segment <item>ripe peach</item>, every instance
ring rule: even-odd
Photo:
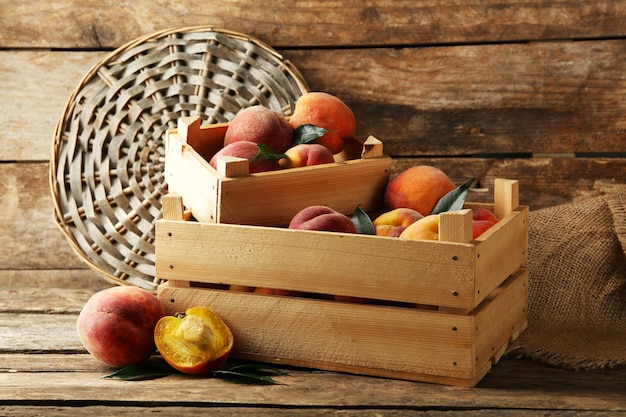
[[[292,219],[289,225],[290,229],[312,230],[338,232],[351,233],[357,233],[356,227],[349,217],[326,206],[318,205],[305,208],[296,214]]]
[[[153,332],[158,320],[165,315],[165,310],[157,296],[146,290],[130,286],[119,286],[102,290],[94,294],[86,303],[81,311],[77,320],[77,329],[80,340],[89,353],[105,364],[120,368],[133,364],[140,363],[148,359],[155,350]]]
[[[230,156],[244,158],[249,161],[249,172],[254,173],[278,170],[280,166],[277,158],[267,158],[263,157],[257,158],[259,151],[258,144],[250,141],[237,141],[226,146],[216,153],[211,159],[209,163],[213,168],[217,168],[217,158],[220,156]]]
[[[191,374],[206,374],[220,369],[227,359],[232,349],[234,342],[234,338],[230,329],[218,315],[207,307],[195,307],[174,316],[165,316],[159,320],[154,330],[154,341],[163,358],[174,368],[184,373]]]
[[[293,296],[297,294],[297,292],[288,290],[260,287],[256,287],[253,292],[253,293],[258,294],[275,295],[288,296]]]
[[[492,223],[497,223],[498,219],[493,212],[488,209],[484,208],[474,208],[473,210],[472,208],[473,216],[473,220],[488,221]]]
[[[439,214],[427,216],[415,222],[406,228],[400,235],[401,238],[415,239],[438,240],[439,222]],[[472,210],[472,219],[473,240],[494,225],[498,221],[494,213],[486,209],[481,208]]]
[[[418,165],[407,169],[390,180],[387,186],[385,196],[385,204],[389,209],[393,209],[402,207],[414,209],[425,216],[430,214],[438,201],[449,192],[455,189],[455,186],[447,175],[442,171],[435,167],[427,165]]]
[[[253,292],[255,288],[253,287],[236,284],[231,284],[229,287],[230,292],[231,291],[244,292]]]
[[[424,217],[423,215],[415,210],[408,208],[398,208],[379,215],[373,222],[376,231],[376,235],[379,236],[398,237],[407,227],[416,221]]]
[[[485,208],[476,208],[472,210],[473,218],[473,238],[475,239],[499,221],[493,212]]]
[[[398,237],[415,240],[439,240],[439,214],[434,214],[432,215],[428,215],[416,221],[410,225]]]
[[[314,141],[327,147],[334,154],[341,152],[345,145],[345,140],[350,139],[354,134],[356,127],[356,119],[351,109],[341,100],[335,96],[324,92],[308,92],[299,97],[296,102],[293,114],[289,122],[295,131],[300,125],[309,124],[328,130],[328,132]]]
[[[309,166],[331,163],[335,162],[332,154],[330,150],[324,146],[319,144],[312,143],[308,144],[299,144],[292,147],[285,151],[285,158],[280,159],[279,163],[282,168],[291,168]]]
[[[277,152],[282,153],[292,145],[294,136],[294,130],[290,124],[282,115],[268,108],[259,105],[255,105],[241,110],[234,117],[229,124],[224,137],[224,146],[240,141],[248,141],[256,143],[263,143],[269,146]]]

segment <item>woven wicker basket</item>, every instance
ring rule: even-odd
[[[309,89],[297,70],[266,44],[243,34],[209,27],[191,27],[164,31],[140,38],[119,48],[97,63],[82,80],[69,99],[55,130],[50,182],[54,205],[55,221],[81,259],[112,283],[133,285],[154,291],[160,282],[155,276],[154,224],[161,216],[161,196],[168,192],[164,179],[164,136],[167,129],[175,128],[178,117],[199,116],[206,123],[228,122],[242,108],[260,104],[289,116],[298,97]]]

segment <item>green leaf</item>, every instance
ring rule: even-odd
[[[351,219],[356,228],[357,233],[361,234],[374,235],[376,234],[372,221],[366,212],[361,209],[359,204],[355,209]]]
[[[116,379],[130,381],[153,380],[171,375],[174,372],[161,364],[156,364],[152,362],[145,362],[147,363],[135,364],[124,367],[113,373],[100,377],[103,379]]]
[[[463,184],[457,187],[453,190],[448,193],[440,199],[432,210],[431,214],[438,214],[443,212],[459,210],[463,208],[468,191],[475,179],[473,178]]]
[[[312,124],[304,124],[299,126],[295,129],[294,136],[294,144],[306,144],[311,142],[325,135],[329,130],[316,126]]]
[[[135,381],[150,380],[165,377],[177,372],[166,363],[160,356],[158,359],[152,358],[145,363],[130,365],[118,370],[113,373],[99,377],[102,379],[115,379],[127,381]],[[268,384],[287,385],[276,381],[271,377],[278,375],[289,375],[289,373],[261,364],[243,364],[220,370],[215,371],[211,374],[216,377],[240,379],[249,382]]]
[[[247,380],[247,381],[265,384],[288,385],[276,381],[272,377],[272,375],[289,375],[288,373],[265,365],[259,365],[252,364],[248,365],[239,365],[226,369],[218,370],[213,373],[215,377],[231,378]]]
[[[241,365],[236,365],[226,369],[227,371],[259,372],[271,374],[276,375],[289,375],[289,373],[267,365],[265,364],[243,364]]]
[[[266,144],[261,143],[257,144],[258,151],[253,161],[255,161],[263,158],[266,159],[276,159],[276,160],[287,157],[286,155],[281,153],[276,152],[273,148]]]

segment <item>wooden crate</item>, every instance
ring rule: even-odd
[[[228,123],[201,126],[199,117],[179,119],[177,129],[169,130],[166,136],[165,173],[169,191],[180,195],[197,220],[204,222],[229,223],[274,226],[286,224],[300,209],[317,204],[327,205],[345,214],[352,213],[358,204],[364,210],[369,211],[381,208],[385,187],[389,180],[391,159],[383,154],[383,143],[371,135],[362,143],[355,139],[349,141],[345,151],[335,156],[336,163],[309,167],[295,168],[269,172],[249,174],[248,161],[240,158],[221,158],[215,170],[189,143],[200,144],[214,154],[222,145]]]
[[[156,277],[169,280],[157,291],[168,313],[173,314],[195,305],[206,305],[221,315],[233,331],[236,341],[232,357],[411,380],[466,386],[474,386],[501,356],[511,340],[516,338],[526,326],[528,272],[522,266],[526,259],[528,240],[528,207],[518,205],[517,181],[497,180],[493,204],[466,204],[467,208],[486,207],[494,210],[501,221],[475,240],[471,240],[471,211],[464,210],[441,214],[442,241],[412,241],[403,239],[339,233],[292,230],[283,228],[195,222],[185,220],[181,197],[173,196],[164,199],[164,217],[156,226]],[[309,293],[301,297],[266,295],[226,290],[231,284],[285,289]],[[329,293],[380,300],[375,304],[354,304],[325,299]]]

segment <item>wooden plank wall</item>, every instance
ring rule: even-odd
[[[394,157],[394,173],[413,164],[428,163],[444,169],[458,183],[475,176],[477,183],[470,196],[473,201],[490,201],[494,177],[516,178],[521,181],[521,202],[535,209],[560,204],[591,194],[597,180],[623,182],[626,177],[626,1],[489,0],[462,2],[451,0],[306,1],[195,1],[137,0],[129,3],[108,0],[0,1],[0,231],[0,278],[0,288],[19,288],[31,285],[101,285],[99,279],[79,261],[52,222],[52,205],[48,184],[48,171],[54,128],[67,98],[86,72],[105,54],[135,38],[169,27],[209,25],[250,34],[275,47],[301,71],[313,90],[327,91],[344,99],[356,112],[359,136],[373,134],[384,141],[386,153]]]

